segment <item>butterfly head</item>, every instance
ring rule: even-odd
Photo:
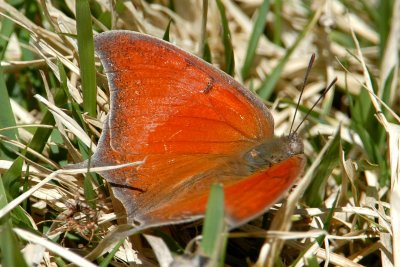
[[[293,156],[303,154],[303,150],[304,148],[302,139],[300,138],[298,134],[294,132],[289,135],[266,140],[263,142],[253,147],[244,154],[242,158],[251,171],[256,171],[262,169],[267,168],[273,165],[281,162]]]
[[[292,133],[287,136],[281,137],[283,143],[287,144],[287,156],[289,157],[294,155],[303,154],[304,150],[304,147],[302,138],[295,132],[293,133]]]

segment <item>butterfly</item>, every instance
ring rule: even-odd
[[[226,223],[232,228],[241,225],[262,214],[288,191],[303,170],[305,162],[302,140],[295,131],[283,137],[274,137],[274,121],[270,112],[260,99],[229,76],[201,59],[184,51],[169,43],[144,34],[128,31],[109,31],[95,36],[95,48],[107,75],[110,91],[110,111],[104,125],[97,149],[90,161],[92,167],[111,166],[144,160],[142,165],[104,171],[100,173],[108,182],[115,196],[125,208],[128,223],[138,224],[143,228],[193,221],[203,217],[211,185],[218,182],[224,186]]]

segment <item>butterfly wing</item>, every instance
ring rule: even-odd
[[[201,60],[163,41],[141,34],[124,31],[114,31],[98,35],[95,40],[96,50],[103,64],[109,81],[111,98],[111,109],[96,152],[91,161],[94,166],[112,165],[145,159],[145,163],[138,167],[130,167],[102,173],[112,186],[114,194],[124,204],[130,222],[136,220],[145,225],[157,225],[192,220],[203,215],[207,196],[212,183],[219,182],[224,184],[227,192],[227,205],[231,220],[241,222],[265,210],[277,198],[266,195],[254,204],[255,208],[248,214],[236,214],[239,210],[233,207],[246,202],[244,196],[249,197],[254,189],[243,195],[239,189],[242,183],[251,186],[253,179],[248,179],[249,173],[238,164],[242,154],[256,144],[273,137],[273,120],[270,113],[260,100],[227,75]],[[263,190],[269,190],[270,183],[269,170],[255,180],[264,185]],[[294,173],[285,175],[285,181],[293,182]],[[298,161],[290,161],[289,165],[297,163],[292,167],[298,171]],[[279,193],[290,187],[285,182]]]
[[[298,155],[290,158],[271,167],[243,179],[237,180],[236,177],[231,177],[231,183],[227,182],[224,187],[225,199],[225,213],[230,227],[235,227],[244,223],[264,213],[270,206],[278,201],[282,196],[293,184],[296,179],[303,169],[305,160],[303,156]],[[200,190],[196,192],[188,192],[173,200],[166,202],[161,206],[145,214],[145,220],[150,224],[156,225],[165,220],[165,215],[168,214],[174,218],[182,218],[182,221],[199,218],[205,213],[205,209],[208,198],[208,192],[204,190]],[[182,211],[190,211],[190,216],[187,214],[182,215]]]
[[[232,142],[238,152],[249,143],[273,135],[273,120],[270,113],[260,100],[227,75],[201,60],[175,47],[168,43],[146,35],[122,31],[114,31],[99,35],[96,39],[96,50],[105,68],[110,85],[111,101],[110,127],[112,136],[111,141],[112,148],[121,153],[146,155],[151,154],[232,154]]]

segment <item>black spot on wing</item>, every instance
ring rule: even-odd
[[[208,81],[207,86],[202,92],[202,93],[207,94],[212,90],[214,84],[213,80],[209,80],[211,81]]]
[[[117,188],[122,188],[131,190],[140,192],[141,193],[145,193],[146,191],[146,190],[139,188],[124,184],[120,184],[111,182],[109,182],[110,186]]]

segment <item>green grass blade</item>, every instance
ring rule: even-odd
[[[59,256],[55,257],[55,260],[54,260],[58,267],[65,267],[67,266],[66,262],[60,257]]]
[[[5,53],[7,45],[8,45],[8,40],[14,31],[14,23],[10,20],[5,18],[1,20],[1,27],[0,34],[4,37],[2,38],[0,38],[0,59],[3,60],[4,58]],[[7,38],[3,38],[5,37],[7,37]]]
[[[6,220],[6,222],[0,225],[0,248],[2,257],[1,262],[2,266],[22,266],[20,267],[28,266],[25,261],[20,249],[17,238],[13,232],[10,222]]]
[[[392,90],[396,90],[396,87],[394,86],[393,85],[396,72],[396,67],[394,66],[390,71],[384,82],[384,84],[382,89],[380,93],[381,97],[383,102],[388,103],[392,102],[391,97],[393,95],[395,95],[395,92],[392,94]],[[387,117],[389,113],[386,109],[383,109],[382,111]]]
[[[203,60],[204,60],[211,64],[212,62],[212,57],[210,48],[208,42],[208,40],[206,39],[203,45],[203,58],[202,56]]]
[[[29,144],[29,147],[34,150],[40,153],[42,152],[53,130],[53,129],[38,127],[34,134],[34,135]],[[61,90],[56,90],[55,97],[54,96],[55,102],[56,106],[62,106],[66,103],[67,99],[65,93]],[[51,112],[47,110],[46,111],[40,123],[42,125],[50,125],[54,126],[55,125],[55,121],[53,116]],[[30,154],[28,156],[32,161],[36,160],[36,157]]]
[[[281,45],[282,21],[282,0],[275,0],[274,3],[274,11],[275,16],[273,27],[274,27],[273,36],[273,42],[278,45]]]
[[[170,40],[170,26],[172,22],[172,19],[170,19],[168,23],[167,27],[163,36],[163,40],[169,42]]]
[[[209,63],[212,63],[212,57],[211,52],[208,41],[206,26],[207,26],[208,8],[208,0],[202,0],[202,14],[201,29],[200,48],[199,55],[201,58]]]
[[[235,67],[234,54],[233,48],[231,40],[231,35],[225,10],[225,8],[221,0],[216,0],[217,6],[220,13],[222,23],[223,33],[224,52],[225,58],[225,72],[232,76],[233,76]]]
[[[244,64],[241,71],[242,79],[242,80],[246,80],[250,72],[252,66],[256,51],[257,46],[260,38],[264,30],[264,28],[266,21],[267,15],[269,8],[269,0],[264,0],[258,12],[257,18],[255,22],[254,26],[248,45],[245,59]]]
[[[340,131],[338,131],[333,140],[330,146],[326,152],[322,161],[321,162],[320,166],[316,172],[315,177],[310,185],[306,191],[304,197],[306,202],[308,206],[313,207],[319,207],[322,202],[324,198],[326,186],[326,182],[333,169],[339,164],[339,159],[338,154],[339,156],[340,138]]]
[[[16,126],[15,120],[11,106],[7,88],[5,81],[3,70],[0,65],[0,129],[2,128]],[[14,31],[14,23],[7,19],[3,19],[2,21],[0,35],[8,38],[0,38],[0,60],[3,60],[6,48],[8,44],[8,39]],[[17,129],[12,129],[5,131],[3,131],[0,133],[12,139],[16,139],[17,133]]]
[[[316,256],[312,255],[314,256],[312,256],[308,258],[307,258],[306,262],[307,260],[307,264],[304,266],[311,267],[319,267],[320,265],[318,261]]]
[[[175,11],[176,9],[175,10],[175,5],[174,0],[168,0],[168,6],[170,10]]]
[[[382,58],[385,53],[385,51],[391,26],[393,6],[393,1],[379,1],[378,7],[377,10],[379,13],[378,17],[377,15],[378,21],[378,27],[379,31],[378,32],[380,36],[379,51],[380,49],[380,58]]]
[[[323,230],[326,230],[324,231],[329,232],[329,229],[332,223],[333,217],[334,216],[340,194],[339,192],[338,192],[334,201],[331,208],[330,208],[325,220],[323,224]],[[323,246],[323,244],[325,236],[323,235],[321,236],[319,236],[316,240],[316,242],[318,242],[320,246]]]
[[[7,197],[14,198],[18,196],[19,194],[19,189],[21,185],[21,180],[20,182],[23,163],[23,159],[21,157],[17,157],[14,161],[10,168],[5,172],[2,178],[7,195]]]
[[[206,256],[210,257],[212,262],[216,263],[221,260],[219,255],[224,252],[222,252],[223,244],[225,243],[224,238],[222,234],[225,232],[224,211],[224,193],[222,185],[218,184],[212,185],[208,201],[203,230],[203,238],[201,244],[202,251]]]
[[[3,72],[1,66],[0,67],[0,129],[2,128],[16,126],[16,124],[11,105],[6,84],[4,78]],[[12,139],[16,139],[17,135],[17,129],[16,128],[3,131],[0,133]]]
[[[184,252],[184,248],[172,237],[168,234],[158,229],[154,229],[154,231],[156,235],[157,236],[163,239],[163,240],[171,252],[175,254],[183,254]]]
[[[52,129],[39,127],[35,132],[35,133],[29,144],[29,147],[34,150],[38,152],[42,152],[50,135],[51,135]],[[46,111],[43,118],[40,123],[42,125],[55,125],[55,123],[53,115],[48,111]],[[30,159],[34,160],[37,158],[33,156],[28,156]]]
[[[386,132],[383,127],[379,127],[375,118],[375,110],[373,107],[369,94],[366,90],[362,90],[359,94],[354,97],[349,95],[349,103],[351,118],[352,118],[350,126],[359,136],[363,144],[364,152],[370,162],[374,164],[378,164],[380,169],[380,182],[385,182],[389,177],[386,157],[387,153]],[[376,91],[376,83],[373,79],[371,82]]]
[[[82,126],[85,131],[87,132],[87,128],[82,116],[82,111],[79,105],[75,102],[74,98],[70,95],[67,84],[67,77],[63,64],[58,60],[57,64],[60,74],[60,85],[65,95],[60,92],[59,94],[56,94],[56,101],[58,96],[60,98],[58,103],[61,105],[65,104],[68,100],[71,105],[70,109],[71,109],[73,116],[80,126]],[[66,94],[66,99],[62,99],[61,97],[65,96]]]
[[[8,214],[6,216],[0,219],[0,252],[1,258],[0,258],[2,266],[21,266],[23,267],[27,265],[21,253],[17,238],[12,230],[12,226]],[[8,204],[6,196],[7,194],[1,178],[0,181],[0,208],[4,208]]]
[[[80,69],[82,86],[83,96],[83,101],[84,111],[88,113],[90,116],[95,117],[96,115],[96,104],[97,106],[96,98],[97,94],[96,81],[96,77],[94,55],[94,47],[92,27],[91,14],[88,1],[86,0],[77,0],[76,3],[77,36],[78,42],[78,49],[80,61]]]
[[[283,69],[285,65],[288,61],[290,57],[300,43],[316,24],[320,16],[322,9],[318,9],[317,11],[301,33],[298,36],[294,43],[287,51],[285,55],[279,62],[275,69],[271,73],[264,81],[260,87],[257,92],[262,99],[268,99],[272,93],[275,86],[279,79]]]
[[[85,175],[84,180],[84,195],[86,200],[91,208],[95,209],[96,207],[97,194],[96,193],[93,187],[92,178],[91,174],[89,173]]]
[[[101,267],[105,267],[110,266],[110,264],[113,259],[113,258],[118,251],[118,250],[122,244],[123,244],[125,240],[123,239],[118,242],[112,250],[99,265]]]

